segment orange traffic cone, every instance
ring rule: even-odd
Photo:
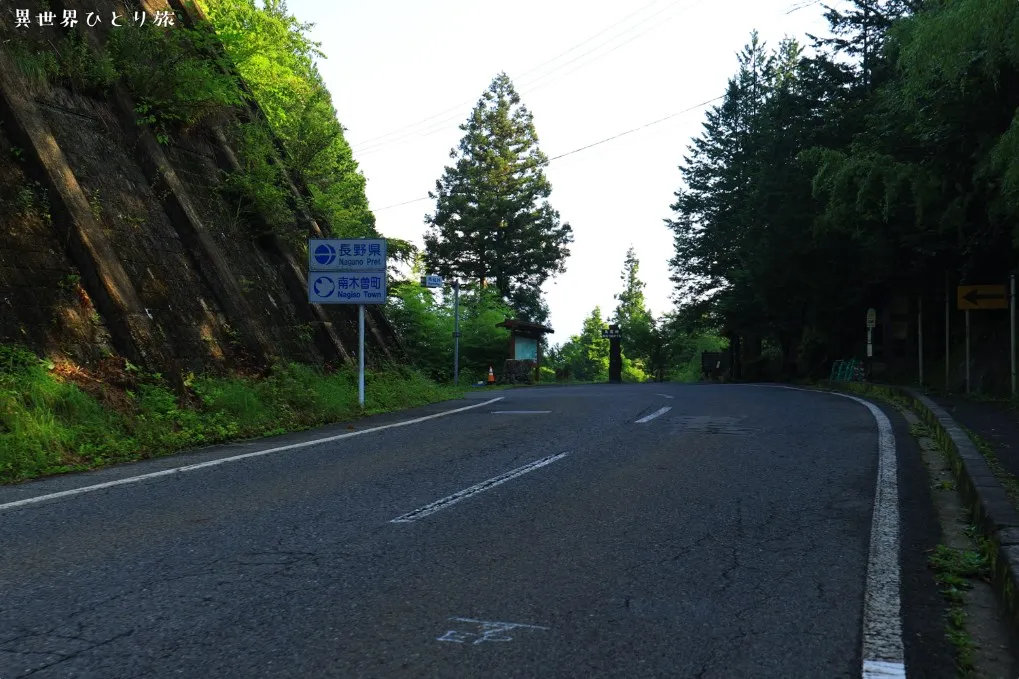
[[[496,380],[492,366],[490,366],[488,377],[488,383],[489,385],[494,384]]]

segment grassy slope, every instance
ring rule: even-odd
[[[183,449],[238,439],[271,435],[459,397],[467,390],[438,385],[406,367],[367,373],[365,410],[357,406],[356,370],[344,369],[328,373],[301,365],[280,365],[267,377],[196,377],[188,380],[188,397],[180,399],[156,376],[142,376],[128,364],[114,362],[90,374],[70,364],[55,365],[23,350],[0,345],[0,483],[12,483],[43,475],[89,469],[109,464],[169,454]]]

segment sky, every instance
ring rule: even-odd
[[[804,0],[521,0],[506,4],[479,0],[288,0],[288,10],[300,20],[316,24],[310,33],[327,57],[318,64],[367,184],[367,196],[381,234],[424,245],[425,215],[435,209],[428,197],[464,132],[458,129],[497,73],[507,72],[534,119],[541,149],[551,158],[696,106],[721,95],[737,67],[736,56],[755,29],[770,47],[788,35],[808,44],[806,34],[827,35],[821,4]],[[657,124],[551,162],[545,171],[553,187],[550,202],[575,234],[565,271],[544,285],[555,345],[580,332],[582,321],[597,304],[606,318],[614,311],[626,251],[632,244],[639,259],[647,306],[656,317],[672,308],[668,261],[673,255],[672,233],[664,224],[682,180],[678,169],[692,139],[701,134],[705,105]]]

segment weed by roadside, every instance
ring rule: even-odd
[[[415,371],[402,366],[366,374],[366,405],[362,411],[357,402],[356,371],[345,367],[331,372],[300,364],[279,364],[264,378],[241,376],[219,377],[187,375],[185,381],[192,394],[181,399],[158,376],[142,375],[125,364],[119,384],[95,378],[77,367],[53,364],[22,348],[0,345],[0,483],[10,483],[50,474],[89,469],[113,463],[169,454],[184,449],[232,440],[273,435],[347,419],[461,397],[466,390],[436,384]]]
[[[972,588],[971,580],[976,579],[988,580],[990,576],[989,566],[987,556],[981,551],[956,549],[940,544],[929,557],[928,562],[935,573],[935,579],[949,603],[947,635],[951,643],[956,647],[958,668],[961,677],[967,678],[974,674],[974,643],[966,628],[966,618],[964,592]]]

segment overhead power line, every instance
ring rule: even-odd
[[[565,51],[543,62],[521,74],[521,77],[528,75],[550,64],[616,27],[630,18],[657,4],[661,0],[653,0],[642,7],[620,19],[601,31],[576,44]],[[374,142],[393,136],[445,115],[454,111],[461,113],[463,107],[475,103],[476,99],[470,99],[433,115],[392,131],[388,133],[357,142],[351,146],[357,147],[370,145]]]
[[[677,12],[664,18],[609,49],[578,65],[574,68],[560,74],[537,85],[534,84],[563,67],[567,66],[596,51],[602,47],[610,43],[616,38],[623,37],[624,33],[604,42],[566,62],[558,68],[543,75],[525,84],[521,90],[521,94],[532,92],[543,87],[547,84],[587,66],[628,44],[636,39],[674,19],[697,4],[702,4],[706,0],[697,0],[683,7]],[[630,28],[635,28],[655,18],[667,10],[676,6],[679,2],[675,2],[665,8],[645,18]]]
[[[660,123],[670,119],[697,109],[724,98],[724,94],[714,98],[680,111],[651,122],[598,141],[593,143],[550,158],[549,162],[586,150],[621,137]]]
[[[523,95],[537,90],[604,57],[654,29],[675,18],[694,5],[705,0],[697,0],[674,14],[658,22],[610,48],[581,63],[564,73],[554,75],[559,69],[568,65],[612,42],[615,38],[622,37],[627,33],[622,33],[550,71],[517,88],[519,94]],[[397,146],[449,131],[454,125],[459,126],[464,116],[462,109],[455,114],[439,120],[418,130],[411,131],[391,139],[379,142],[365,148],[353,149],[359,158]],[[639,26],[647,20],[654,18],[664,10],[662,10],[627,28],[630,30]],[[675,2],[665,9],[673,8],[679,2]],[[540,83],[541,79],[551,75],[553,76]]]
[[[567,55],[620,25],[625,21],[651,7],[659,2],[659,0],[653,0],[635,11],[618,20],[603,30],[574,45],[563,52],[531,69],[520,74],[520,78],[527,76],[543,67],[554,62],[560,58]]]
[[[725,98],[721,95],[656,120],[620,133],[611,136],[592,143],[550,158],[549,162],[586,150],[674,118]],[[373,210],[374,213],[406,205],[432,199],[426,196],[383,207]]]
[[[548,77],[618,39],[623,37],[665,12],[677,6],[682,0],[675,0],[652,14],[644,17],[606,40],[599,43],[592,48],[545,72],[530,78],[524,77],[567,55],[598,37],[620,26],[627,20],[656,4],[655,0],[603,30],[542,64],[518,76],[516,81],[518,93],[524,94],[537,89],[557,79]],[[430,117],[381,136],[355,143],[351,146],[357,155],[362,156],[384,148],[405,143],[451,129],[455,122],[457,126],[465,117],[463,107],[472,104],[472,100]],[[693,6],[689,5],[672,15],[653,24],[648,28],[569,70],[567,74],[578,70],[603,57],[644,34],[661,26]],[[544,79],[542,84],[531,86]],[[454,111],[451,115],[443,115]]]
[[[820,4],[822,0],[805,0],[793,6],[789,10],[785,12],[788,15],[814,5]]]

